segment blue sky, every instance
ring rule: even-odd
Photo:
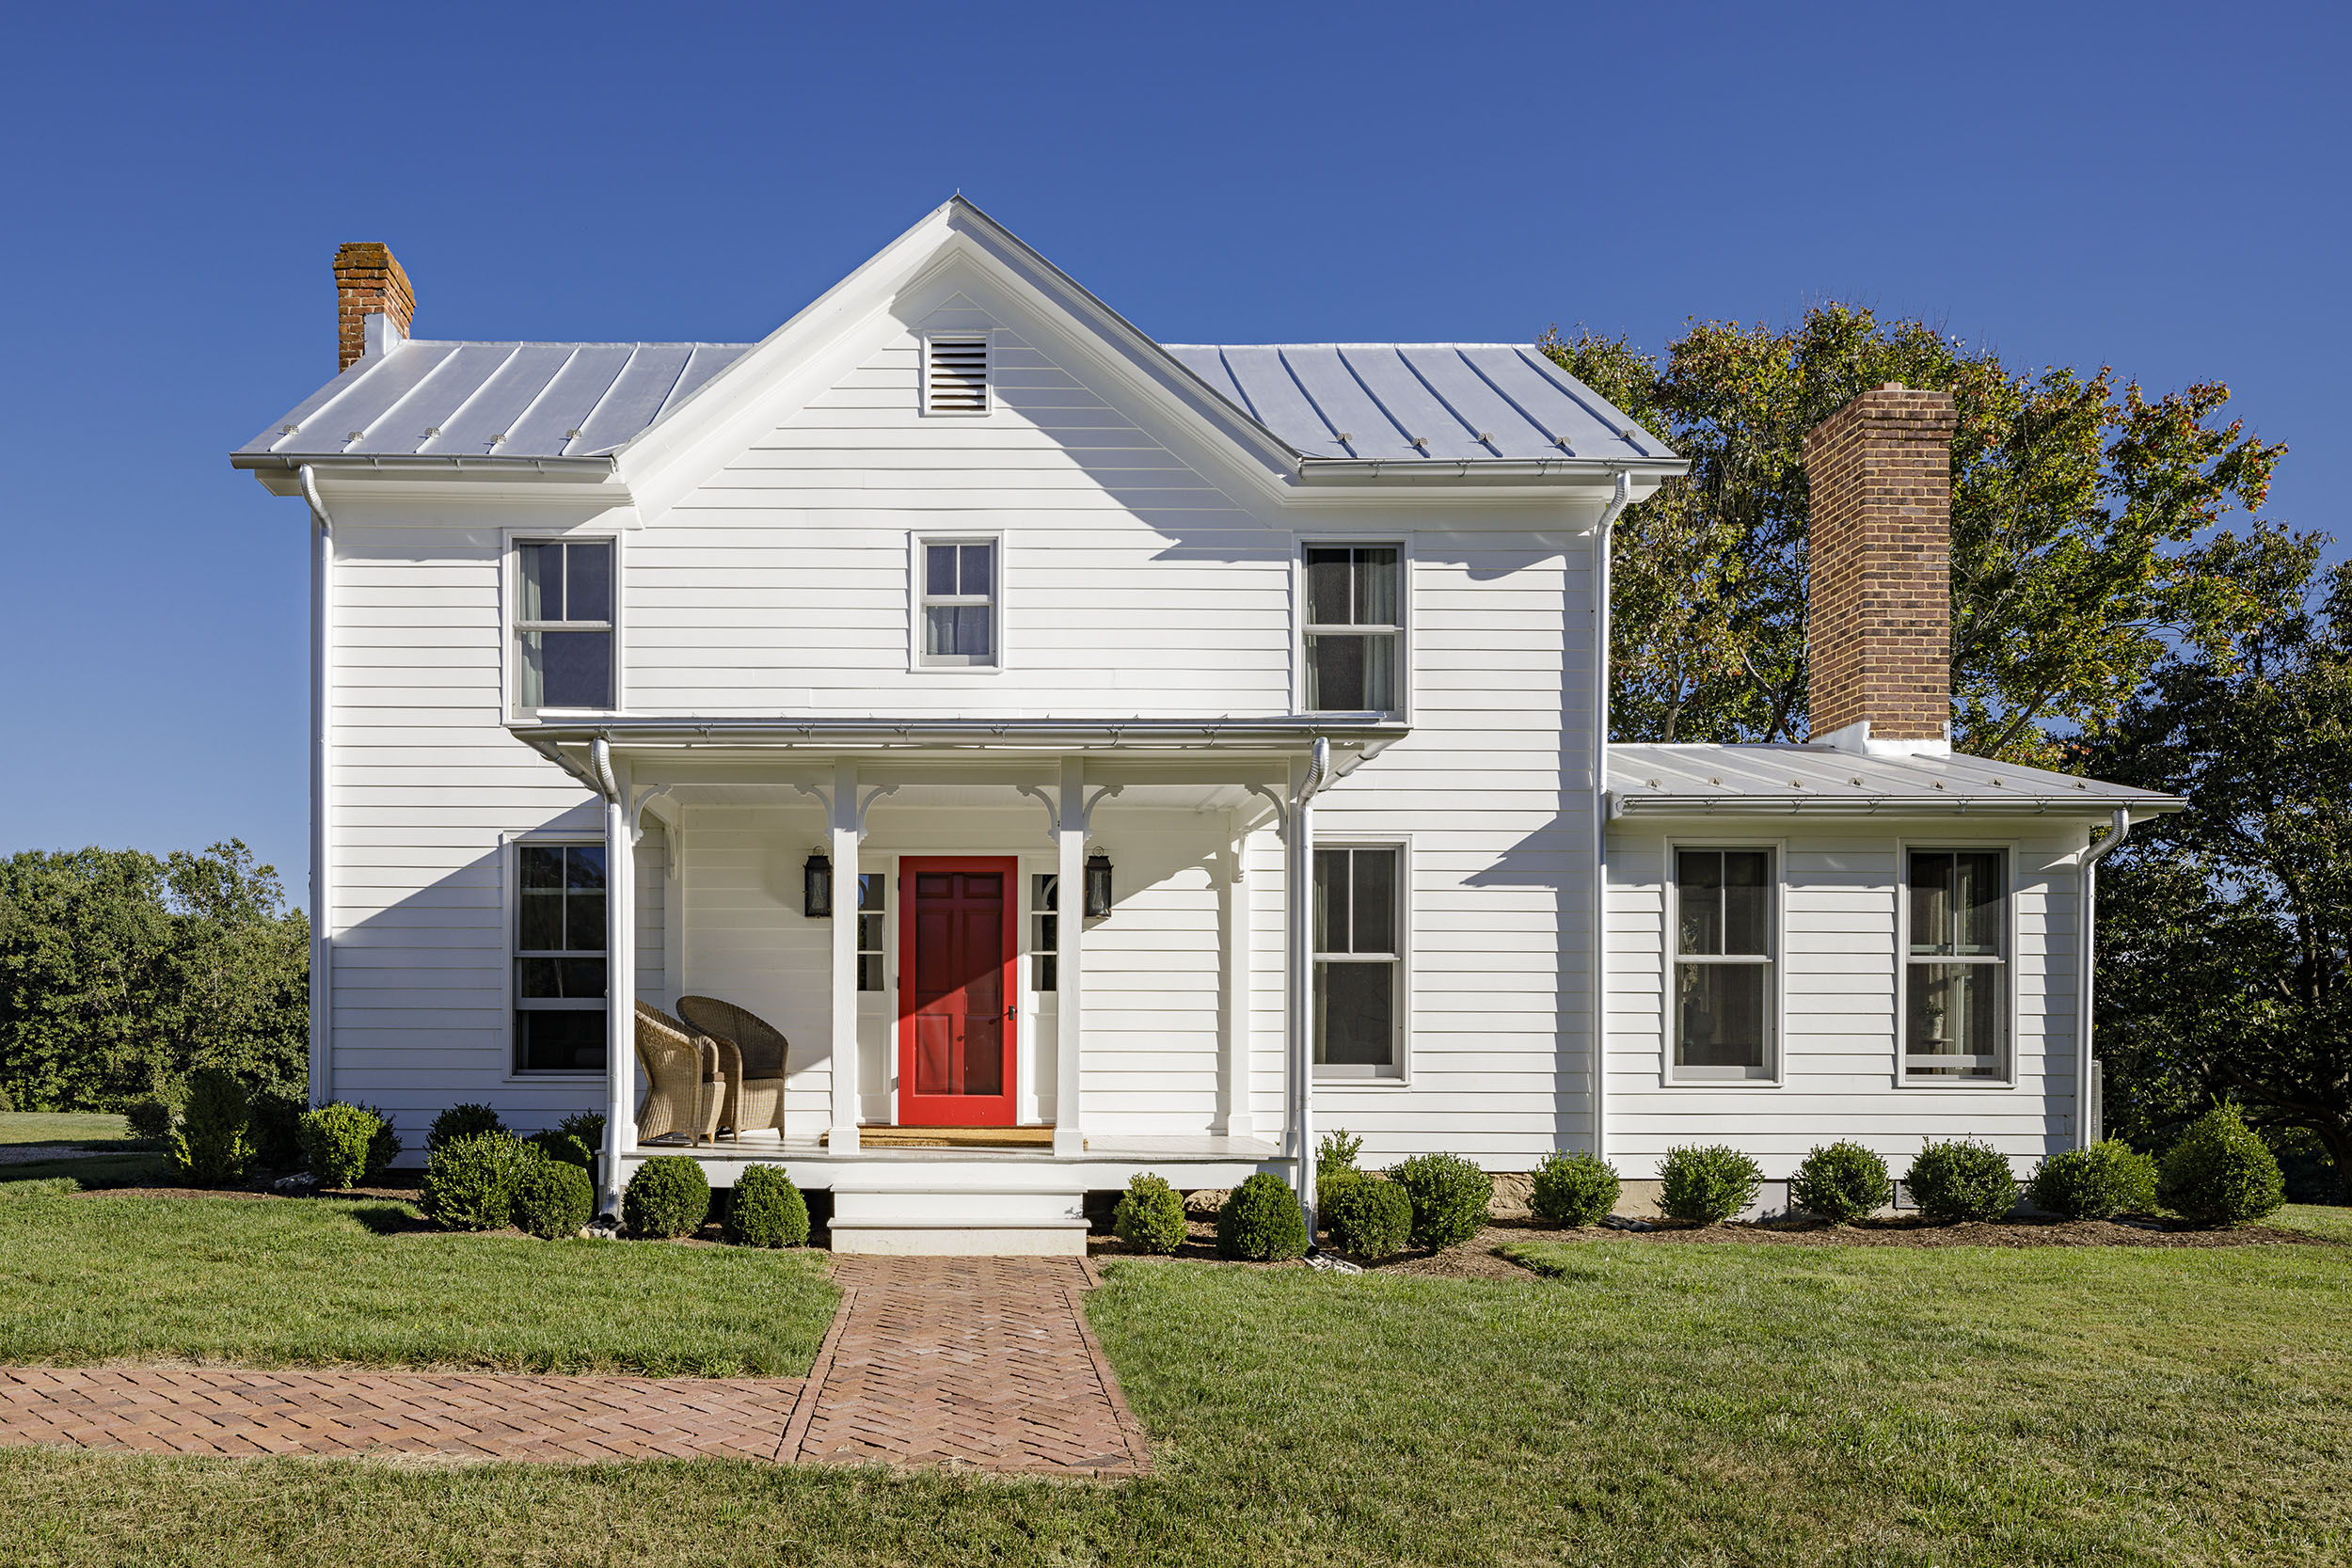
[[[1163,341],[1530,340],[1556,321],[1665,342],[1688,316],[1782,321],[1831,297],[1927,317],[2022,364],[2107,364],[2154,388],[2224,379],[2250,427],[2291,445],[2271,510],[2330,532],[2352,474],[2346,186],[2352,25],[2320,6],[1626,7],[50,7],[14,12],[0,71],[0,442],[12,480],[0,512],[0,851],[98,843],[162,849],[241,835],[299,892],[306,859],[306,523],[299,502],[269,499],[224,455],[333,372],[332,250],[353,238],[389,241],[416,282],[423,337],[755,340],[957,188]]]

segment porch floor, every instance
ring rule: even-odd
[[[1286,1175],[1291,1162],[1278,1142],[1264,1138],[1214,1134],[1162,1136],[1106,1135],[1089,1138],[1083,1154],[1057,1157],[1049,1148],[863,1147],[854,1151],[835,1151],[818,1134],[783,1135],[756,1132],[701,1145],[659,1144],[636,1146],[627,1157],[629,1168],[656,1155],[687,1155],[701,1164],[713,1185],[732,1185],[746,1165],[781,1164],[797,1186],[830,1190],[853,1171],[858,1183],[878,1180],[896,1187],[946,1190],[1015,1180],[1024,1191],[1077,1193],[1121,1188],[1137,1173],[1155,1172],[1184,1190],[1233,1186],[1261,1169]]]

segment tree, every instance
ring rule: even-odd
[[[2111,1120],[2144,1146],[2224,1097],[2239,1102],[2249,1124],[2271,1134],[2306,1131],[2326,1149],[2352,1201],[2352,566],[2327,573],[2317,606],[2290,592],[2284,611],[2215,658],[2189,650],[2166,660],[2086,758],[2098,776],[2182,795],[2188,811],[2136,829],[2101,867],[2097,1040],[2106,1070]]]
[[[2217,421],[2229,388],[2208,382],[2152,400],[2105,369],[2090,376],[2060,367],[2026,374],[1920,321],[1883,323],[1869,309],[1836,304],[1811,309],[1793,329],[1694,322],[1660,361],[1619,338],[1547,333],[1542,349],[1691,459],[1692,471],[1626,512],[1619,528],[1613,594],[1613,739],[1785,740],[1806,731],[1804,436],[1860,391],[1889,381],[1953,392],[1960,419],[1953,449],[1953,668],[1955,746],[1973,754],[2054,764],[2068,735],[2106,721],[2173,645],[2217,655],[2268,614],[2277,584],[2306,571],[2317,546],[2258,516],[2280,447]],[[2249,515],[2242,533],[2218,527],[2234,509]]]

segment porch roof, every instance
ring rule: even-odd
[[[1607,752],[1610,814],[1834,813],[1895,815],[2069,814],[2104,816],[2122,808],[2139,820],[2185,809],[2185,802],[2165,794],[1958,753],[1947,755],[1868,755],[1826,744],[1612,744]]]

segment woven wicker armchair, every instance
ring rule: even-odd
[[[787,1037],[750,1010],[718,999],[691,995],[678,998],[677,1008],[692,1028],[718,1043],[729,1087],[719,1123],[739,1137],[745,1128],[784,1131],[785,1091],[789,1051]]]
[[[651,1085],[638,1117],[640,1143],[676,1133],[691,1133],[693,1142],[714,1141],[721,1114],[730,1087],[719,1045],[666,1013],[640,1001],[636,1006],[635,1049]]]

